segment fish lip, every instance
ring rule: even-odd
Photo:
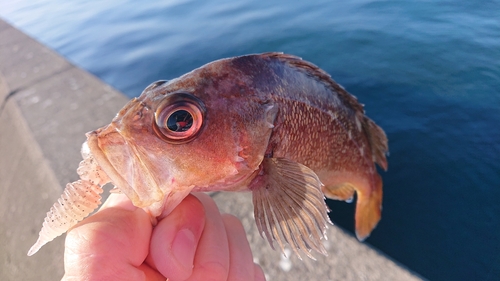
[[[98,141],[98,135],[102,130],[102,128],[97,130],[86,133],[87,139],[87,144],[89,148],[90,152],[99,165],[102,170],[107,174],[113,184],[117,187],[126,187],[127,190],[133,191],[132,198],[128,198],[133,202],[136,202],[139,198],[138,194],[132,189],[128,183],[118,172],[113,166],[108,159],[100,147]]]

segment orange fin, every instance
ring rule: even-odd
[[[362,241],[368,237],[380,220],[381,216],[383,188],[382,187],[382,180],[380,176],[377,172],[373,172],[373,178],[369,187],[367,188],[355,188],[357,192],[357,200],[355,218],[356,235],[358,240]],[[372,153],[372,161],[376,163],[386,171],[388,167],[386,156],[388,153],[388,140],[384,131],[370,119],[364,115],[362,125],[363,129],[368,139]]]
[[[357,195],[355,217],[355,229],[358,240],[362,241],[368,237],[373,229],[375,228],[381,217],[382,199],[382,181],[380,175],[375,172],[372,181],[366,180],[353,180],[350,182],[343,182],[335,184],[331,186],[323,186],[322,189],[325,196],[331,199],[346,201],[350,203],[353,197],[355,191]]]
[[[330,198],[331,199],[345,201],[350,203],[353,199],[354,194],[355,190],[353,186],[351,184],[347,183],[343,183],[333,186],[324,186],[323,185],[322,190],[326,197]]]
[[[382,202],[382,181],[380,176],[376,173],[374,174],[375,184],[372,189],[368,189],[357,190],[357,199],[355,217],[355,225],[356,235],[359,241],[363,241],[369,236],[371,232],[376,226],[380,220],[381,216]]]
[[[322,185],[317,175],[308,167],[284,158],[265,158],[262,163],[263,174],[258,177],[249,187],[253,193],[254,214],[257,226],[261,235],[265,236],[274,250],[273,241],[276,241],[284,252],[286,242],[300,258],[299,250],[303,251],[307,256],[314,259],[309,250],[313,250],[326,255],[326,251],[320,239],[326,239],[325,233],[329,219],[327,213],[327,209],[321,189]]]

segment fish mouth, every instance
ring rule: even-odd
[[[148,160],[148,155],[138,147],[133,140],[128,140],[117,127],[117,123],[113,122],[110,124],[87,134],[87,143],[90,151],[101,168],[108,176],[116,187],[129,198],[136,207],[142,208],[150,206],[163,200],[165,195],[154,175],[155,171]]]
[[[104,152],[99,145],[99,141],[98,137],[102,131],[102,128],[97,130],[90,132],[86,134],[87,138],[86,142],[90,152],[99,165],[102,170],[107,174],[113,184],[118,187],[122,190],[128,190],[130,194],[126,194],[132,202],[139,202],[139,196],[129,184],[114,167]]]

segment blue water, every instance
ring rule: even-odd
[[[500,1],[361,1],[266,1],[262,2],[226,0],[192,1],[173,0],[156,3],[133,1],[31,1],[0,0],[0,16],[57,51],[79,66],[91,72],[131,97],[139,95],[144,87],[157,79],[171,79],[212,60],[230,56],[269,51],[282,51],[300,56],[322,67],[365,104],[368,115],[385,129],[390,141],[389,171],[384,174],[384,205],[382,221],[367,242],[423,276],[432,280],[500,280]],[[330,202],[333,221],[351,232],[353,228],[353,204]]]

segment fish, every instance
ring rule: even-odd
[[[28,252],[29,257],[37,252],[42,246],[70,229],[99,206],[104,185],[110,183],[115,187],[110,191],[124,193],[133,204],[148,213],[154,226],[160,213],[168,214],[191,192],[226,191],[247,191],[252,194],[255,220],[259,233],[275,250],[275,242],[283,252],[289,246],[299,257],[303,254],[313,259],[312,251],[327,255],[322,240],[327,239],[326,230],[330,222],[325,197],[350,202],[356,194],[355,225],[356,236],[361,241],[368,237],[381,218],[382,200],[382,181],[375,164],[387,171],[388,140],[383,130],[365,115],[364,106],[319,67],[296,56],[274,52],[240,56],[214,61],[172,80],[160,80],[149,85],[138,98],[133,98],[123,107],[109,124],[86,134],[87,139],[82,146],[82,159],[77,170],[80,179],[67,185],[63,193],[47,214],[37,241]]]

